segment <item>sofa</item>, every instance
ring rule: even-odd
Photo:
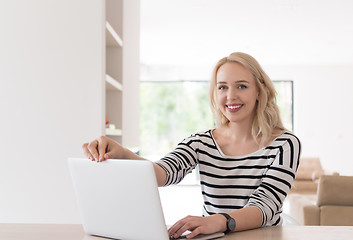
[[[290,209],[290,216],[296,220],[300,225],[333,226],[353,226],[353,176],[322,175],[319,181],[317,194],[299,194],[295,193],[288,196]]]
[[[319,158],[300,158],[298,170],[297,169],[296,177],[293,183],[290,192],[291,193],[315,194],[316,194],[318,185],[319,179],[322,175],[340,175],[336,172],[330,172],[326,170],[323,169]]]

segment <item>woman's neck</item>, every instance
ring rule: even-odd
[[[244,156],[248,154],[252,153],[258,150],[260,146],[257,141],[256,142],[251,133],[251,127],[243,125],[236,124],[232,123],[234,124],[229,124],[225,126],[217,128],[213,133],[213,137],[221,150],[225,155],[232,156]]]
[[[229,123],[225,126],[223,128],[224,134],[238,142],[246,142],[253,139],[251,128],[251,123],[248,122],[243,124],[235,123]]]

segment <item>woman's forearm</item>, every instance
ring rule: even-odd
[[[235,219],[236,223],[236,226],[235,231],[241,231],[245,230],[254,229],[260,227],[262,223],[262,214],[259,208],[258,208],[254,206],[250,206],[237,210],[233,211],[229,213],[228,214]]]

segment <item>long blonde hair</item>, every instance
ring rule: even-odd
[[[216,102],[217,92],[217,72],[222,65],[228,62],[235,62],[240,64],[252,73],[256,83],[257,88],[259,92],[259,100],[257,101],[255,115],[252,125],[251,133],[256,142],[262,147],[266,146],[276,135],[274,130],[282,130],[276,133],[281,132],[285,129],[281,120],[278,107],[276,101],[276,92],[273,84],[271,80],[263,70],[259,63],[251,56],[247,54],[239,52],[235,52],[226,57],[225,57],[218,61],[213,71],[210,83],[209,95],[210,99],[210,105],[215,118],[216,127],[219,127],[228,125],[229,121],[222,113]]]

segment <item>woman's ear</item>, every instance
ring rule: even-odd
[[[261,89],[259,87],[256,100],[259,101],[260,99],[260,93]],[[265,83],[262,82],[261,85],[262,90],[266,91],[266,87]]]
[[[260,93],[261,89],[259,88],[257,92],[256,102],[257,101],[258,102],[260,98]]]

